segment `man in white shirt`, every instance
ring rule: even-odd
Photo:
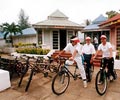
[[[82,46],[79,42],[79,41],[78,37],[74,36],[72,36],[71,39],[71,43],[66,44],[68,45],[58,54],[60,55],[65,52],[70,52],[72,54],[72,58],[71,56],[68,61],[67,59],[65,65],[66,63],[66,68],[67,66],[67,65],[71,65],[75,62],[74,61],[76,62],[78,67],[80,71],[81,76],[83,81],[83,84],[85,88],[87,87],[87,83],[86,76],[83,64],[82,65],[82,60],[81,56],[82,52],[81,54]]]
[[[111,74],[113,77],[113,79],[116,79],[115,75],[113,71],[114,67],[114,60],[112,50],[113,52],[112,47],[112,45],[108,42],[106,40],[107,37],[105,35],[101,35],[100,39],[101,37],[101,43],[98,47],[98,50],[94,57],[95,59],[96,57],[99,53],[101,50],[102,52],[102,57],[104,61],[103,66],[103,68],[105,68],[107,63],[108,65],[108,70]],[[109,58],[109,59],[108,60],[108,58]]]
[[[87,77],[87,81],[90,82],[91,80],[90,76],[91,62],[89,61],[91,61],[93,56],[95,53],[95,49],[92,43],[91,42],[91,38],[90,37],[86,37],[86,45],[85,43],[82,49],[82,52],[84,57],[84,61],[85,61],[87,65],[85,66],[87,66],[86,71],[87,75],[88,73]]]
[[[94,37],[94,44],[96,51],[98,47],[98,41],[97,37]]]

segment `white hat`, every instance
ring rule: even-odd
[[[106,36],[105,35],[101,35],[100,39],[101,38],[105,38],[106,40]]]
[[[86,39],[86,40],[90,40],[91,38],[87,36]]]

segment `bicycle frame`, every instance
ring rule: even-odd
[[[62,69],[59,71],[63,70],[61,71],[65,71],[69,74],[75,79],[73,80],[76,80],[78,75],[76,74],[77,66],[76,64],[70,65],[66,65],[70,67],[71,66],[75,66],[74,73],[72,73],[65,65],[65,61],[69,58],[66,58],[60,57],[59,60],[60,65],[58,66]]]
[[[75,65],[74,73],[72,73],[69,69],[64,66],[61,67],[63,67],[62,70],[63,72],[63,70],[70,74],[74,79],[75,81],[77,77],[77,76],[76,72],[77,68]],[[70,65],[69,64],[69,66],[70,66]]]

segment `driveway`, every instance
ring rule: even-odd
[[[22,85],[21,83],[21,87],[17,87],[19,79],[19,77],[15,76],[14,77],[11,81],[12,87],[8,89],[1,92],[0,93],[0,100],[120,100],[120,70],[116,69],[118,77],[115,81],[108,84],[108,89],[105,95],[102,96],[98,95],[95,89],[95,78],[97,71],[98,73],[99,68],[97,67],[95,67],[95,72],[94,70],[92,82],[88,83],[88,87],[87,88],[83,88],[83,84],[81,79],[77,79],[75,82],[71,77],[71,80],[68,88],[65,93],[59,96],[55,95],[52,91],[51,88],[51,84],[52,78],[49,77],[45,78],[42,73],[37,74],[34,76],[29,89],[28,92],[25,92],[25,87],[28,79],[29,73],[26,75],[24,79]],[[56,74],[52,74],[53,77]]]

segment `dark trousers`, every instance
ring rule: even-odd
[[[109,59],[106,58],[103,58],[103,62],[101,62],[101,66],[102,66],[102,63],[103,63],[103,68],[105,68],[107,66],[107,69],[108,69],[108,73],[111,74],[115,80],[115,74],[114,74],[113,69],[114,69],[114,58],[113,57]],[[108,64],[108,65],[107,65]],[[109,75],[108,76],[109,76]]]
[[[98,44],[96,43],[94,45],[96,51],[98,47]]]
[[[86,69],[87,78],[89,81],[90,77],[90,73],[91,65],[90,61],[92,56],[92,54],[83,54],[84,58],[84,62],[88,63],[86,64],[87,68]]]

